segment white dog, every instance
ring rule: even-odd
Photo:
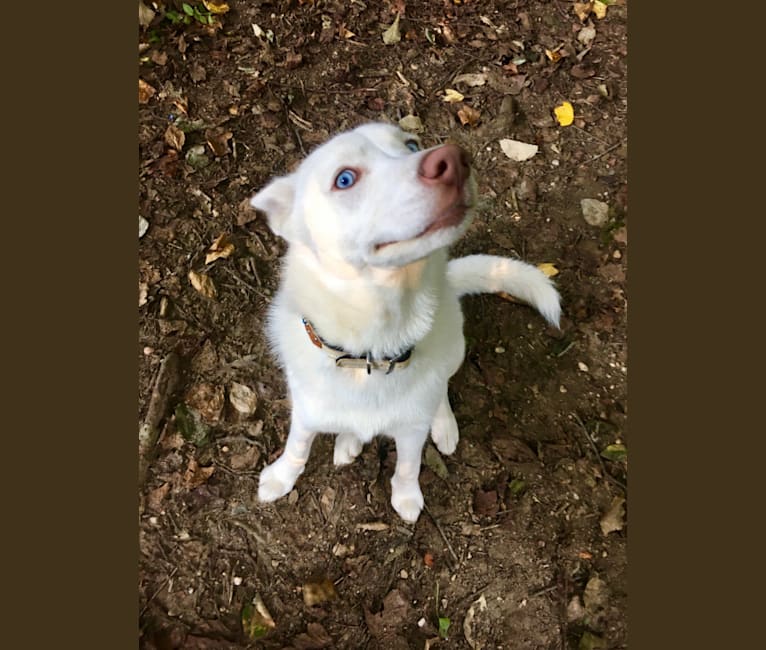
[[[269,502],[289,493],[305,466],[316,433],[335,432],[334,465],[349,464],[375,435],[384,434],[396,440],[397,460],[391,483],[393,508],[406,522],[416,521],[425,503],[418,483],[422,449],[429,433],[440,452],[451,455],[458,443],[458,427],[448,400],[447,383],[465,357],[460,296],[471,293],[504,291],[536,307],[550,323],[559,326],[559,295],[548,278],[535,267],[514,259],[476,254],[447,262],[447,248],[467,231],[476,199],[476,185],[466,152],[451,143],[421,151],[418,137],[387,124],[367,124],[333,138],[310,154],[293,174],[275,179],[251,199],[252,206],[266,214],[272,231],[289,242],[280,288],[270,308],[268,334],[286,373],[292,407],[291,425],[283,454],[260,473],[258,499]]]

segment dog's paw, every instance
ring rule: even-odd
[[[362,443],[354,434],[344,433],[336,436],[334,450],[333,461],[336,466],[341,466],[349,464],[354,461],[357,456],[361,453],[362,447]]]
[[[292,490],[298,476],[287,476],[282,470],[283,466],[278,464],[280,461],[276,461],[263,469],[260,475],[259,480],[258,497],[261,502],[271,502],[285,495]]]
[[[431,437],[437,448],[441,454],[450,455],[455,451],[459,438],[459,429],[454,415],[450,410],[447,415],[439,414],[435,417],[431,427]]]
[[[418,485],[398,488],[392,483],[392,491],[391,504],[400,517],[405,521],[412,523],[416,522],[424,505],[424,501],[422,493]]]

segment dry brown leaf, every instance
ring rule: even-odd
[[[147,509],[156,512],[161,511],[161,505],[163,500],[169,491],[170,489],[170,483],[166,482],[159,487],[149,491],[147,495],[146,503]]]
[[[240,413],[247,416],[251,416],[256,411],[258,400],[257,395],[252,389],[245,385],[233,381],[229,391],[229,400],[233,407]]]
[[[302,592],[304,603],[309,607],[335,599],[338,595],[334,585],[327,577],[314,581],[305,583],[302,588]]]
[[[387,530],[389,527],[389,525],[383,522],[370,522],[368,523],[361,523],[356,525],[356,530],[361,531],[375,531],[377,532]]]
[[[487,75],[484,73],[467,73],[456,76],[453,82],[454,84],[463,83],[470,87],[482,86],[486,84],[487,80]]]
[[[208,298],[215,298],[217,294],[216,288],[211,278],[205,274],[199,274],[190,269],[188,277],[193,287],[204,296]]]
[[[206,265],[218,259],[224,258],[228,258],[235,250],[234,244],[230,242],[226,233],[223,233],[217,237],[208,250],[205,260]]]
[[[605,536],[612,532],[619,531],[624,527],[624,520],[625,512],[624,507],[625,499],[621,497],[615,497],[610,505],[608,510],[600,520],[600,525],[602,532]]]
[[[394,21],[390,27],[382,34],[382,39],[385,45],[389,45],[397,43],[401,41],[401,35],[399,27],[400,15],[398,12]]]
[[[558,62],[563,56],[560,50],[550,50],[546,48],[545,51],[546,57],[553,63]]]
[[[432,568],[433,568],[434,564],[434,559],[433,555],[429,552],[426,552],[423,557],[424,563],[427,567]]]
[[[257,464],[260,458],[260,451],[254,444],[241,454],[232,455],[229,460],[230,467],[234,470],[240,470],[253,469]]]
[[[213,133],[206,133],[207,143],[214,155],[220,157],[227,155],[229,151],[228,141],[233,137],[233,133],[229,131],[223,131],[225,132]]]
[[[138,7],[138,11],[139,25],[142,27],[147,27],[151,23],[155,16],[155,12],[150,8],[141,0],[139,0]]]
[[[224,392],[223,387],[214,385],[209,383],[199,383],[191,386],[186,393],[184,397],[184,404],[198,414],[202,421],[208,424],[214,425],[219,422],[223,410],[224,402]]]
[[[156,89],[142,79],[139,78],[138,83],[138,100],[139,104],[146,104],[150,99],[156,92]]]
[[[383,601],[383,608],[381,612],[373,615],[366,607],[364,611],[365,621],[370,632],[375,638],[383,639],[402,630],[411,617],[411,606],[409,600],[398,590],[393,590],[386,595]]]
[[[187,468],[183,476],[182,483],[183,487],[190,490],[200,486],[205,483],[215,471],[215,466],[205,467],[200,467],[196,460],[192,457],[189,461]]]
[[[185,142],[185,133],[180,129],[171,123],[167,128],[164,135],[165,142],[173,149],[179,152],[181,151]]]
[[[472,127],[477,125],[481,116],[481,112],[468,105],[464,105],[461,109],[458,110],[458,117],[462,125],[468,125]]]

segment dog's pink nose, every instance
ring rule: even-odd
[[[468,153],[458,146],[453,144],[447,144],[433,150],[423,157],[418,172],[421,180],[427,184],[441,184],[458,187],[462,187],[470,172],[470,157]]]

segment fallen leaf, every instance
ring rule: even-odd
[[[577,64],[571,68],[570,73],[573,77],[580,79],[588,78],[593,76],[597,73],[594,68],[590,66],[581,64]]]
[[[219,3],[213,2],[209,0],[202,0],[203,5],[213,14],[220,15],[227,13],[229,10],[229,6],[226,2]]]
[[[386,595],[383,601],[383,608],[381,612],[373,615],[366,607],[364,610],[365,621],[371,635],[377,638],[384,638],[391,635],[396,632],[400,631],[409,621],[411,607],[408,599],[398,590],[393,590]]]
[[[187,407],[191,409],[206,423],[212,425],[217,424],[220,420],[224,404],[224,394],[223,387],[207,383],[199,383],[191,386],[187,391],[184,397],[184,402]]]
[[[499,144],[504,154],[509,158],[517,162],[521,162],[529,159],[535,155],[538,151],[538,146],[511,139],[501,139]]]
[[[334,585],[327,577],[314,581],[305,583],[302,588],[302,592],[304,603],[309,607],[335,599],[338,595]]]
[[[389,45],[394,44],[400,42],[401,38],[399,27],[400,14],[397,13],[396,17],[394,21],[390,27],[383,32],[382,37],[384,44]]]
[[[142,79],[139,78],[138,83],[138,100],[139,104],[146,104],[150,99],[156,92],[156,89]]]
[[[546,57],[553,63],[558,62],[563,57],[562,53],[558,50],[550,50],[546,48],[545,53]]]
[[[606,17],[607,11],[607,4],[598,0],[594,0],[592,10],[597,19],[602,19]]]
[[[439,626],[438,628],[439,636],[444,639],[448,639],[448,632],[451,622],[448,617],[439,617],[438,622]]]
[[[227,258],[233,253],[235,249],[234,244],[230,242],[226,233],[223,233],[217,237],[215,241],[211,245],[206,255],[205,260],[206,265],[218,259]]]
[[[620,443],[608,445],[601,453],[601,456],[607,459],[615,462],[626,461],[627,459],[627,449],[625,445]]]
[[[554,108],[555,117],[558,123],[562,126],[566,126],[571,125],[574,120],[574,112],[571,102],[566,101]]]
[[[583,596],[583,602],[587,610],[592,614],[596,614],[607,606],[609,601],[609,596],[608,587],[605,581],[601,579],[598,575],[594,575],[589,578],[584,589]]]
[[[432,470],[439,477],[446,480],[449,474],[445,463],[438,451],[433,445],[429,444],[425,447],[424,458],[424,464]]]
[[[147,27],[151,23],[155,16],[155,12],[144,3],[143,0],[139,0],[138,7],[138,13],[139,25],[142,27]]]
[[[424,563],[427,567],[432,568],[433,568],[434,564],[434,560],[433,556],[430,552],[426,552],[423,557]]]
[[[423,131],[424,127],[422,122],[420,118],[414,115],[407,115],[399,120],[399,125],[403,130],[414,133],[418,133]]]
[[[210,132],[206,133],[207,143],[213,153],[217,157],[221,157],[227,155],[229,151],[228,141],[233,137],[233,133],[230,131],[224,131],[222,132]]]
[[[509,489],[514,496],[518,496],[522,494],[526,489],[526,482],[521,479],[513,479],[509,484]]]
[[[270,630],[276,627],[274,620],[268,611],[260,595],[256,594],[251,603],[246,603],[243,607],[241,615],[241,619],[244,632],[251,639],[257,639],[262,637],[267,634]]]
[[[475,639],[474,623],[477,615],[487,610],[487,602],[483,593],[471,606],[467,612],[463,622],[463,630],[466,641],[473,650],[481,650],[483,645]],[[483,629],[485,625],[477,625],[476,628]],[[481,621],[481,623],[485,623],[489,621]]]
[[[625,526],[624,520],[625,512],[624,507],[625,499],[619,496],[614,498],[609,508],[600,521],[600,525],[602,532],[605,536],[612,532],[619,531]]]
[[[170,124],[165,131],[164,138],[165,142],[173,149],[180,152],[185,142],[185,133],[173,124]]]
[[[233,407],[240,413],[246,416],[252,416],[256,409],[258,401],[257,394],[252,389],[245,385],[233,381],[229,391],[229,400]]]
[[[185,404],[180,403],[176,406],[175,413],[175,422],[179,432],[185,440],[199,447],[203,446],[209,441],[210,427],[202,421],[198,414],[189,409]]]
[[[147,509],[156,512],[160,512],[162,508],[161,507],[162,502],[170,489],[170,483],[166,482],[159,487],[149,491],[146,502]]]
[[[475,492],[473,504],[475,514],[482,516],[494,516],[499,511],[498,498],[497,490],[489,490],[487,491],[479,489]]]
[[[285,60],[285,67],[288,69],[294,69],[300,66],[303,60],[302,54],[291,50],[287,54]]]
[[[442,100],[449,103],[455,103],[460,102],[464,100],[464,95],[457,91],[450,88],[444,89],[444,95]]]
[[[460,109],[458,111],[458,117],[462,125],[468,125],[472,127],[477,125],[480,119],[481,113],[477,110],[470,106],[465,105]]]
[[[537,268],[543,272],[547,277],[555,277],[559,272],[557,268],[553,264],[549,263],[542,263],[537,265]]]
[[[186,162],[194,169],[201,169],[205,167],[210,163],[209,159],[205,153],[205,149],[204,145],[195,145],[188,149],[185,155]]]
[[[582,3],[574,2],[573,9],[574,12],[581,21],[581,23],[585,21],[591,12],[593,7],[593,2],[588,2]]]
[[[592,42],[596,35],[596,29],[591,25],[587,25],[580,30],[577,36],[577,40],[583,44],[587,46]]]
[[[199,466],[195,458],[191,457],[189,461],[187,468],[184,473],[182,481],[183,487],[190,490],[200,486],[205,483],[215,471],[215,466],[203,467]]]
[[[204,296],[208,298],[215,298],[217,294],[216,288],[211,278],[205,274],[199,274],[190,269],[188,277],[193,287]]]
[[[309,623],[307,627],[307,632],[300,634],[292,640],[292,645],[295,650],[320,650],[332,646],[333,640],[320,623]]]
[[[486,84],[487,80],[487,75],[483,73],[469,73],[458,75],[452,82],[456,84],[462,83],[472,87],[482,86]]]
[[[334,506],[336,497],[336,492],[333,488],[328,486],[325,489],[320,499],[320,506],[322,513],[326,519],[329,518]]]
[[[260,450],[255,445],[251,445],[244,453],[232,455],[229,460],[230,467],[234,470],[245,470],[254,468],[260,458]]]
[[[357,524],[356,529],[358,531],[373,531],[378,532],[386,530],[389,528],[389,525],[383,522],[370,522],[368,523],[363,523]]]
[[[147,303],[148,299],[148,284],[144,282],[139,282],[139,299],[138,306],[141,307]]]
[[[603,638],[597,636],[589,631],[585,631],[580,639],[578,646],[578,650],[604,650],[607,646]]]

